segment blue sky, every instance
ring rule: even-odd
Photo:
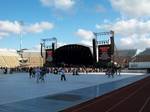
[[[46,38],[57,37],[59,45],[74,43],[84,44],[91,45],[91,41],[94,37],[92,32],[98,32],[114,30],[115,32],[115,41],[117,48],[122,49],[136,48],[140,49],[144,49],[150,46],[150,22],[149,17],[150,13],[149,9],[150,5],[150,0],[140,0],[142,1],[136,0],[10,0],[1,0],[0,3],[0,49],[19,49],[20,39],[20,32],[22,35],[22,42],[23,40],[22,48],[35,49],[40,49],[39,45],[42,38]],[[19,22],[22,21],[22,24]]]

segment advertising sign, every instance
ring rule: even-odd
[[[99,62],[110,62],[111,60],[111,46],[109,45],[98,45],[98,58]]]
[[[46,49],[46,61],[48,62],[52,62],[53,60],[53,50],[51,49]]]

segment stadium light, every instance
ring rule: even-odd
[[[21,26],[20,35],[20,52],[22,48],[22,27],[24,24],[25,23],[21,20],[20,22],[19,20],[19,25]]]

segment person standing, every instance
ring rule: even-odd
[[[38,68],[35,68],[35,73],[37,78],[36,82],[39,83],[41,72],[41,71],[40,67],[36,67]]]
[[[29,77],[31,78],[32,77],[33,69],[31,66],[29,69]]]
[[[121,70],[121,66],[119,66],[118,69],[118,73],[120,76]]]
[[[61,81],[64,81],[62,80],[66,81],[65,72],[63,68],[61,68],[60,71],[61,77]]]
[[[45,79],[44,78],[47,72],[46,69],[47,71],[46,67],[43,67],[41,70],[40,78],[42,82],[45,82]]]

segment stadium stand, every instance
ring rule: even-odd
[[[149,48],[145,49],[145,50],[134,57],[133,56],[132,62],[149,62],[150,60],[150,48]]]
[[[150,55],[150,48],[148,48],[146,49],[137,56],[146,55]]]
[[[128,66],[128,64],[132,59],[132,57],[134,57],[136,53],[137,50],[135,49],[130,49],[126,50],[121,50],[115,51],[113,59],[115,63],[116,62],[120,65],[124,67],[127,66]]]
[[[30,51],[32,52],[24,52],[23,55],[23,59],[25,59],[26,60],[25,65],[28,67],[32,67],[43,66],[43,59],[40,54],[40,52],[36,52]]]
[[[3,67],[14,68],[19,66],[24,67],[33,67],[42,66],[43,64],[43,60],[41,56],[40,57],[40,52],[24,52],[21,58],[20,55],[15,52],[10,52],[6,51],[8,52],[4,51],[0,51],[0,67]]]
[[[18,61],[19,55],[17,53],[13,52],[0,52],[0,67],[4,67],[13,68],[19,66],[19,59]]]
[[[129,57],[127,56],[131,57],[135,55],[137,50],[135,49],[129,49],[127,50],[119,50],[117,51],[119,56],[127,57],[125,56]]]

